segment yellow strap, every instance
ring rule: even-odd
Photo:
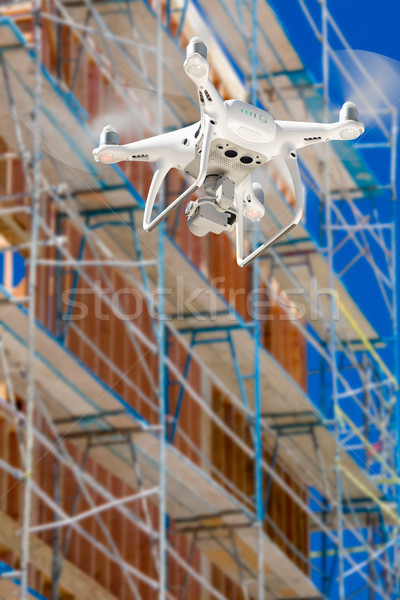
[[[391,477],[387,478],[380,478],[374,479],[374,482],[378,484],[394,484],[399,485],[400,483],[400,478],[398,477]]]
[[[363,552],[367,552],[371,549],[366,545],[357,546],[346,548],[346,552],[351,554]],[[324,552],[320,551],[314,551],[310,553],[311,558],[318,558],[323,556]],[[337,554],[337,549],[330,549],[325,552],[326,556],[333,556]],[[375,549],[383,548],[387,544],[379,544],[374,546],[374,550]]]
[[[343,410],[338,406],[336,406],[336,411],[338,415],[339,419],[345,421],[356,435],[362,440],[364,444],[386,471],[390,474],[392,478],[398,479],[398,475],[387,463],[379,454],[367,439]]]
[[[400,388],[396,378],[388,368],[385,364],[372,345],[362,332],[355,321],[351,316],[345,307],[343,303],[339,300],[339,307],[352,327],[356,332],[366,348],[367,348],[376,361],[380,366],[382,370],[387,376],[394,386],[396,391]]]
[[[396,523],[400,527],[400,517],[386,504],[379,499],[376,495],[371,492],[342,464],[341,469],[346,475],[363,493],[367,495],[380,507],[382,511],[389,515],[395,524]]]

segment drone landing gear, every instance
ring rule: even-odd
[[[290,222],[279,232],[269,240],[245,257],[244,254],[244,225],[243,212],[244,208],[242,202],[238,202],[238,209],[237,228],[236,241],[237,261],[238,265],[243,267],[247,265],[280,239],[284,236],[299,223],[303,213],[304,207],[304,201],[303,192],[299,169],[297,161],[297,154],[294,150],[290,149],[281,153],[288,167],[294,186],[294,190],[296,201],[296,210]]]
[[[143,223],[143,227],[145,231],[151,231],[174,210],[201,187],[206,177],[212,138],[213,121],[206,115],[204,115],[204,129],[199,172],[198,176],[194,183],[187,188],[184,192],[152,220],[151,217],[156,198],[164,179],[172,166],[164,159],[157,161],[156,168],[149,190],[144,212]]]

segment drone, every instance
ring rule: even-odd
[[[210,79],[206,45],[199,37],[193,37],[187,46],[184,70],[197,88],[201,120],[184,128],[120,146],[117,130],[111,125],[106,125],[101,133],[99,145],[93,152],[94,160],[108,165],[124,161],[154,162],[156,166],[144,209],[143,227],[148,233],[202,187],[205,195],[189,201],[185,208],[188,227],[194,235],[201,237],[209,233],[219,234],[232,231],[236,226],[236,252],[238,266],[246,266],[284,236],[300,222],[304,209],[303,191],[296,150],[320,142],[355,139],[364,132],[364,124],[360,122],[358,109],[353,102],[345,102],[340,110],[338,123],[312,123],[274,120],[267,111],[240,100],[223,100]],[[259,183],[250,181],[252,172],[279,155],[282,157],[288,168],[293,184],[296,204],[289,223],[270,239],[245,255],[244,233],[246,220],[257,222],[265,215],[263,188]],[[161,185],[172,167],[194,178],[194,182],[180,195],[153,218],[153,211]]]

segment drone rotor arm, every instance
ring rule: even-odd
[[[199,97],[200,112],[202,116],[206,114],[211,118],[217,120],[225,115],[225,103],[222,97],[209,78],[208,78],[204,85],[202,90],[198,89]]]
[[[207,59],[207,49],[203,41],[197,37],[193,37],[190,41],[187,47],[184,69],[187,75],[196,86],[201,116],[203,122],[205,114],[216,120],[225,114],[225,107],[224,100],[210,79],[209,74],[209,65]]]
[[[282,155],[288,167],[293,182],[296,201],[296,209],[289,223],[279,232],[269,240],[258,247],[246,257],[244,257],[243,204],[241,200],[238,203],[238,210],[237,229],[236,242],[237,264],[242,267],[246,266],[269,248],[284,236],[300,222],[304,209],[304,198],[303,191],[299,169],[297,161],[297,153],[293,150],[285,150]]]
[[[347,119],[332,123],[316,123],[283,121],[276,121],[277,128],[285,142],[296,148],[300,148],[306,146],[317,143],[338,140],[347,140],[356,138],[364,132],[364,123],[351,119]]]
[[[118,136],[115,129],[116,142],[105,143],[102,139],[104,132],[112,126],[105,126],[100,137],[100,145],[93,150],[93,155],[96,162],[107,162],[107,164],[125,161],[156,162],[173,158],[174,162],[173,166],[177,166],[186,162],[191,155],[191,146],[183,144],[183,140],[190,138],[196,129],[196,124],[174,131],[165,133],[140,140],[121,145],[118,144]],[[103,161],[104,157],[110,157],[110,160]]]
[[[161,155],[167,153],[168,149],[168,141],[163,139],[165,134],[152,137],[146,139],[121,145],[115,144],[102,144],[93,150],[93,155],[96,162],[103,162],[104,157],[113,157],[105,162],[109,163],[114,163],[126,161],[154,162],[158,161]]]

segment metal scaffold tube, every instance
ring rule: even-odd
[[[330,316],[307,288],[303,294],[310,312],[290,326],[319,357],[326,380],[327,405],[300,387],[267,351],[257,292],[261,288],[270,288],[269,302],[277,304],[289,321],[294,309],[281,295],[278,279],[295,288],[305,288],[302,267],[313,275],[312,257],[297,265],[291,261],[300,240],[293,238],[251,266],[252,314],[247,322],[207,277],[206,268],[182,259],[186,294],[190,295],[191,285],[204,286],[235,322],[231,329],[224,324],[201,329],[201,323],[186,325],[174,318],[175,298],[165,300],[171,279],[167,256],[181,243],[168,223],[162,223],[150,244],[136,232],[135,212],[107,202],[107,177],[93,171],[91,182],[72,192],[62,188],[63,170],[53,166],[60,185],[48,184],[44,177],[40,110],[43,95],[42,22],[58,31],[58,76],[61,82],[64,65],[76,62],[68,93],[69,110],[79,95],[78,72],[83,53],[87,52],[103,79],[116,88],[131,117],[140,121],[137,132],[161,133],[182,118],[170,102],[168,53],[173,47],[178,59],[196,14],[204,18],[212,3],[204,2],[204,10],[194,1],[144,3],[148,40],[139,34],[140,24],[132,18],[131,5],[140,10],[143,4],[127,2],[120,10],[130,24],[131,40],[114,28],[107,12],[91,0],[73,3],[57,0],[54,15],[49,2],[34,1],[35,88],[33,98],[33,151],[28,158],[16,108],[12,115],[31,205],[9,206],[0,211],[0,220],[24,215],[31,225],[30,239],[1,249],[3,253],[23,252],[29,271],[28,298],[5,298],[4,303],[28,307],[26,415],[15,400],[14,382],[25,378],[19,366],[7,366],[7,342],[22,336],[6,321],[0,345],[0,359],[8,399],[0,399],[0,409],[24,441],[22,469],[0,458],[0,470],[24,482],[20,600],[28,600],[30,535],[53,531],[53,599],[61,594],[63,569],[73,532],[120,569],[130,594],[137,600],[145,597],[141,584],[160,600],[185,600],[193,583],[208,597],[226,600],[230,593],[218,581],[218,568],[246,600],[282,597],[276,590],[286,588],[285,576],[272,561],[275,553],[291,564],[301,582],[322,579],[322,597],[338,592],[340,600],[349,599],[350,580],[356,576],[373,596],[386,600],[397,586],[400,594],[397,530],[400,522],[399,481],[400,449],[397,432],[400,415],[398,404],[398,359],[388,366],[381,356],[380,341],[367,337],[345,300],[340,300],[341,321],[333,319],[338,282],[364,258],[391,316],[396,341],[395,223],[379,223],[379,213],[368,223],[359,207],[357,193],[348,192],[329,170],[337,155],[327,147],[321,158],[322,179],[315,182],[306,157],[302,165],[304,180],[325,204],[325,248],[317,247],[308,237],[304,242],[324,263],[324,275],[330,292]],[[80,409],[58,420],[40,396],[35,377],[44,355],[36,348],[43,332],[38,316],[37,273],[57,271],[56,294],[62,294],[65,277],[73,280],[73,301],[77,300],[81,282],[111,313],[122,315],[121,329],[135,358],[142,361],[140,376],[132,378],[124,365],[85,328],[61,308],[57,317],[57,349],[71,359],[70,338],[110,374],[98,404],[80,393]],[[244,39],[243,67],[251,103],[273,111],[277,101],[290,118],[297,118],[278,76],[290,77],[282,57],[275,50],[260,16],[266,8],[257,0],[237,1],[231,12],[225,0],[216,0],[214,8],[226,13],[231,34]],[[320,569],[306,548],[275,523],[271,497],[278,488],[307,522],[307,542],[316,530],[323,538]],[[104,514],[110,510],[149,538],[151,570],[131,563],[123,554]],[[340,68],[331,46],[330,26],[344,45],[345,41],[327,6],[327,0],[321,0],[321,31],[307,14],[322,46],[322,95],[324,119],[329,122],[330,60]],[[129,474],[130,492],[115,494],[99,483],[87,467],[89,458],[101,459],[100,448]],[[213,449],[206,447],[213,434],[253,474],[251,495],[212,456]],[[124,303],[119,301],[117,278],[138,290],[141,304],[151,314],[151,327],[142,329],[135,319],[125,318]],[[36,445],[55,460],[53,497],[32,478]],[[132,74],[153,94],[155,116],[124,86]],[[192,407],[206,433],[200,442],[190,435],[179,413],[181,405]],[[171,495],[184,488],[193,500],[180,522],[169,515]],[[199,349],[219,343],[229,367],[233,384]],[[72,509],[65,509],[62,493],[62,471],[71,469],[77,486]],[[290,390],[289,401],[279,386],[272,388],[280,398],[282,413],[269,410],[271,369]],[[111,190],[117,174],[130,201],[140,213],[145,202],[122,171],[114,170]],[[397,121],[394,114],[389,139],[391,150],[390,187],[395,198]],[[349,241],[355,245],[355,255],[341,273],[335,273],[336,254]],[[200,493],[199,481],[217,497],[234,513],[231,520]],[[272,175],[265,175],[275,195],[290,213],[290,201]],[[13,72],[1,52],[1,65],[11,106]],[[61,225],[56,232],[40,202],[47,195]],[[76,56],[64,55],[61,32],[73,32]],[[82,238],[77,253],[62,230],[65,223]],[[37,518],[32,509],[38,500],[52,512],[54,520]],[[61,377],[74,393],[80,392],[69,374],[54,368],[52,377]],[[80,522],[94,516],[104,544]],[[384,255],[382,262],[365,252],[370,237]],[[214,405],[211,387],[222,393],[228,416]],[[332,584],[328,574],[330,555],[338,562],[338,580]],[[256,246],[266,234],[260,227],[248,234],[248,243]],[[81,464],[70,449],[76,444],[87,444]],[[371,439],[370,430],[382,428],[381,451]],[[216,34],[211,50],[229,62]],[[174,542],[178,534],[191,543],[187,555]],[[241,367],[241,348],[252,348],[246,370]],[[180,568],[184,574],[182,584],[173,586],[171,572]],[[158,210],[169,202],[169,189],[160,189]],[[174,460],[189,478],[178,486]],[[6,192],[0,201],[23,201],[25,196]],[[345,402],[357,408],[358,420],[345,412]],[[194,383],[193,369],[201,374],[201,387]],[[345,543],[348,534],[358,545],[355,550]],[[81,7],[87,13],[85,24],[78,22]],[[122,244],[129,234],[135,241],[131,248]],[[307,443],[313,448],[313,460],[303,451]],[[348,202],[348,215],[340,209],[341,198]],[[36,425],[35,414],[46,424],[43,430]],[[281,63],[277,75],[268,61]],[[250,561],[245,557],[249,545],[255,553]],[[336,454],[330,462],[324,443]],[[179,389],[175,415],[173,389]],[[171,29],[181,14],[175,38]],[[298,482],[291,484],[292,475],[302,472]],[[213,554],[221,558],[214,573]],[[199,487],[190,491],[192,476]],[[83,120],[78,125],[85,132],[88,124]],[[124,423],[114,428],[114,418]]]
[[[158,233],[158,285],[159,289],[157,334],[158,338],[159,365],[158,369],[159,385],[158,395],[159,409],[160,445],[159,486],[159,600],[165,600],[167,591],[167,527],[166,494],[167,479],[166,466],[166,445],[167,441],[166,418],[166,376],[165,355],[167,351],[165,325],[165,282],[164,229],[165,225],[163,221],[159,226]],[[157,62],[157,129],[159,134],[163,133],[164,128],[163,109],[163,45],[162,0],[157,0],[156,8],[157,16],[157,33],[156,40]],[[164,189],[162,185],[159,194],[159,200],[161,211],[164,206]]]
[[[261,399],[262,391],[261,387],[260,360],[260,342],[261,330],[259,321],[260,317],[257,307],[257,291],[260,285],[259,264],[256,260],[252,266],[252,285],[254,300],[252,311],[253,324],[254,362],[254,430],[255,489],[256,501],[256,525],[258,529],[258,571],[257,596],[258,600],[264,600],[265,596],[264,567],[264,546],[263,542],[264,532],[264,493],[262,460],[263,446],[262,448]],[[250,43],[249,48],[251,59],[251,103],[257,106],[258,95],[258,0],[252,0],[251,9],[251,26],[249,38]],[[257,228],[254,235],[254,247],[257,248]]]
[[[28,596],[30,556],[30,545],[29,532],[31,519],[32,501],[32,494],[34,438],[33,428],[34,424],[35,398],[35,330],[36,308],[36,290],[38,243],[40,214],[41,184],[41,171],[40,167],[41,139],[40,117],[41,105],[42,70],[42,34],[41,11],[41,0],[35,0],[33,7],[35,69],[35,82],[33,112],[33,141],[32,164],[32,183],[25,182],[30,189],[31,205],[31,259],[28,284],[28,309],[29,313],[28,328],[27,383],[26,410],[24,481],[25,485],[24,492],[23,518],[21,542],[21,588],[20,592],[21,600],[27,600]],[[25,172],[25,177],[29,176],[28,172]]]
[[[335,306],[336,296],[332,293],[331,298],[329,333],[329,350],[331,362],[331,373],[333,408],[333,416],[335,420],[335,464],[337,493],[336,500],[336,514],[338,549],[338,572],[339,600],[346,600],[344,570],[344,564],[343,509],[341,460],[340,427],[340,421],[338,416],[337,361],[336,349],[337,345],[336,337]],[[333,256],[334,246],[332,227],[332,206],[333,200],[330,193],[330,179],[329,175],[330,163],[330,149],[327,144],[324,150],[325,158],[323,165],[323,182],[325,206],[325,221],[329,289],[334,293],[334,273]],[[325,121],[329,122],[329,84],[328,17],[327,0],[322,0],[321,8],[322,16],[322,62],[323,84],[324,116]]]

